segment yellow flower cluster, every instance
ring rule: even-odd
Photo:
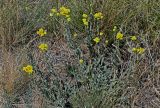
[[[82,18],[88,18],[88,15],[86,14],[81,15],[84,17]]]
[[[54,8],[52,8],[51,11],[53,13],[57,13],[57,10]]]
[[[50,14],[50,16],[56,15],[59,16],[60,14],[57,10],[56,8],[52,8]]]
[[[48,49],[48,45],[46,44],[40,44],[38,47],[39,49],[43,51],[47,51]]]
[[[43,36],[47,34],[47,31],[42,28],[40,28],[37,32],[38,35],[42,37]]]
[[[122,40],[123,38],[123,34],[119,32],[118,32],[116,36],[117,41],[118,40]]]
[[[140,47],[138,48],[132,48],[132,50],[134,53],[143,54],[145,50],[144,48]]]
[[[23,67],[23,71],[24,71],[29,74],[32,74],[33,70],[33,67],[30,65],[26,65],[28,66]]]
[[[51,10],[50,16],[53,16],[55,13],[57,16],[61,15],[66,17],[67,21],[71,21],[70,14],[70,9],[66,7],[62,6],[62,8],[61,6],[58,13],[57,9],[53,8]]]
[[[92,40],[97,44],[100,42],[100,38],[98,37],[96,37]]]
[[[71,14],[70,13],[70,9],[67,8],[63,6],[61,7],[60,8],[60,14],[64,16]]]
[[[137,39],[137,37],[135,36],[131,36],[131,38],[130,38],[132,41],[136,41]]]
[[[94,14],[94,18],[98,20],[102,19],[103,18],[103,14],[100,12],[98,12]]]
[[[51,11],[50,16],[54,16],[52,15],[57,14],[57,10],[54,8],[52,8]]]
[[[105,33],[102,32],[100,32],[99,35],[101,36]]]
[[[82,20],[84,25],[87,26],[88,26],[88,15],[86,14],[84,14],[82,15],[83,19]]]
[[[80,59],[79,62],[81,64],[83,64],[84,60],[82,59]]]
[[[60,15],[65,16],[68,22],[71,21],[70,14],[70,9],[63,6],[61,7],[60,8]]]

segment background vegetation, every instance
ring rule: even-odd
[[[160,37],[160,0],[79,0],[0,0],[0,51],[1,57],[0,64],[2,64],[0,71],[0,83],[1,93],[0,104],[2,108],[52,108],[57,107],[72,108],[159,108],[160,104]],[[69,8],[71,21],[68,22],[64,17],[54,15],[50,17],[50,12],[53,7],[58,10],[63,6]],[[28,64],[32,65],[34,72],[29,75],[21,69]],[[49,49],[45,52],[40,51],[37,46],[41,43],[46,43]],[[39,28],[47,29],[47,34],[42,37],[38,36],[36,33]],[[85,26],[82,21],[84,12],[89,18],[89,27]],[[141,47],[146,50],[141,54],[133,53],[132,48]],[[103,19],[97,21],[94,18],[94,14],[101,11],[103,15]],[[119,32],[123,33],[124,37],[123,40],[117,40],[115,35]],[[97,37],[101,38],[99,42],[96,44],[93,39]],[[136,41],[132,41],[130,38],[132,35],[137,37]],[[103,36],[100,36],[99,32],[103,32]],[[117,28],[114,32],[113,30],[116,25]],[[80,64],[79,60],[84,60]]]

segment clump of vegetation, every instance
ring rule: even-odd
[[[65,0],[58,1],[48,0],[36,0],[32,1],[22,0],[9,1],[3,0],[0,2],[1,6],[0,19],[1,17],[0,27],[2,57],[2,64],[1,81],[3,102],[2,107],[10,108],[13,107],[35,107],[48,108],[52,107],[69,108],[94,108],[146,107],[159,107],[159,86],[160,50],[158,49],[160,46],[159,32],[160,26],[159,1],[155,0],[150,1],[140,0],[142,1],[122,0],[118,1],[112,0],[90,0],[86,1],[72,0],[67,1]],[[39,97],[40,101],[35,99]]]

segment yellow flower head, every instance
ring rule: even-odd
[[[69,18],[68,16],[67,21],[70,22],[71,20],[70,16]]]
[[[94,14],[94,18],[98,20],[103,18],[103,14],[100,12]]]
[[[46,44],[41,44],[37,47],[43,51],[47,51],[48,49],[48,45]]]
[[[132,48],[132,52],[137,53],[137,48]]]
[[[27,67],[23,67],[23,71],[24,71],[29,74],[31,74],[33,71],[33,67],[30,65],[25,66]]]
[[[83,18],[82,20],[84,25],[88,26],[88,22],[86,18]]]
[[[81,64],[83,64],[84,60],[82,59],[80,59],[79,62]]]
[[[87,19],[85,18],[82,19],[83,22],[87,22]]]
[[[131,40],[133,41],[137,40],[137,37],[135,36],[131,36]]]
[[[140,47],[138,48],[132,48],[132,52],[140,54],[143,54],[145,50],[144,48]]]
[[[144,48],[139,47],[137,50],[137,51],[139,54],[143,54],[145,50]]]
[[[57,10],[54,8],[52,8],[51,11],[53,13],[57,13]]]
[[[100,42],[100,38],[98,37],[94,38],[93,40],[96,44]]]
[[[82,18],[87,18],[89,16],[86,14],[81,15],[84,17]]]
[[[54,8],[52,8],[50,14],[50,16],[52,16],[57,13],[57,10]]]
[[[123,38],[123,34],[119,32],[118,32],[116,36],[117,41],[118,40],[122,40]]]
[[[37,32],[38,35],[42,37],[43,36],[47,34],[47,31],[42,28],[40,28]]]
[[[99,35],[101,36],[105,33],[102,32],[100,32]]]
[[[70,14],[70,9],[67,8],[63,6],[61,7],[60,8],[60,14],[65,16],[69,14]]]
[[[84,22],[84,25],[88,26],[88,22]]]

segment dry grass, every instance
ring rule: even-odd
[[[43,93],[41,89],[47,89],[51,95],[57,95],[57,100],[61,100],[61,105],[65,103],[62,98],[68,99],[67,101],[71,102],[75,108],[77,107],[88,108],[92,107],[109,108],[159,108],[160,104],[160,53],[159,49],[160,45],[160,19],[159,8],[160,0],[154,0],[150,1],[144,0],[139,1],[127,0],[92,0],[88,1],[68,0],[70,1],[63,0],[59,1],[47,0],[0,0],[0,58],[0,77],[0,92],[1,90],[0,105],[5,104],[5,108],[9,108],[17,106],[17,108],[25,108],[27,103],[32,104],[32,108],[49,108],[49,105],[54,106],[51,100],[47,98],[47,93]],[[94,28],[90,31],[84,27],[82,21],[81,21],[83,13],[89,14],[90,10],[94,13],[99,11],[103,13],[104,19],[100,22],[98,28],[95,22],[90,22]],[[63,5],[69,7],[71,10],[72,21],[68,24],[63,19],[55,17],[50,18],[49,14],[50,10],[53,6],[57,8],[61,7]],[[104,37],[102,37],[102,42],[104,42],[106,38],[109,39],[109,46],[105,48],[103,43],[93,47],[93,48],[88,47],[88,34],[90,32],[96,33],[98,29],[104,32]],[[50,82],[43,85],[44,78],[41,77],[36,74],[31,77],[22,72],[22,67],[30,63],[33,64],[36,72],[40,72],[45,73],[43,77],[49,76]],[[126,40],[118,45],[117,44],[114,38],[115,34],[111,31],[115,25],[124,33]],[[145,47],[146,51],[142,56],[137,56],[129,52],[129,49],[136,45]],[[40,52],[37,48],[38,44],[44,42],[49,45],[49,51],[45,54]],[[47,29],[47,33],[46,37],[38,38],[35,31],[41,27]],[[138,39],[137,43],[132,43],[127,37],[131,35],[136,35]],[[45,86],[48,84],[55,85],[55,91],[57,94],[50,92],[52,85],[51,87]],[[78,65],[78,61],[81,57],[86,61],[83,66]],[[70,87],[80,83],[81,87],[77,89]],[[52,84],[56,78],[60,85],[56,84]],[[72,37],[75,31],[79,35],[76,37]],[[70,97],[63,95],[69,91]],[[94,76],[95,78],[92,83],[90,77]],[[98,81],[104,78],[99,85]],[[42,83],[36,83],[42,79]],[[104,84],[102,89],[100,84]],[[108,77],[109,81],[105,82]],[[88,76],[93,73],[93,76]],[[30,58],[31,54],[33,58]],[[103,74],[108,72],[108,74]]]

